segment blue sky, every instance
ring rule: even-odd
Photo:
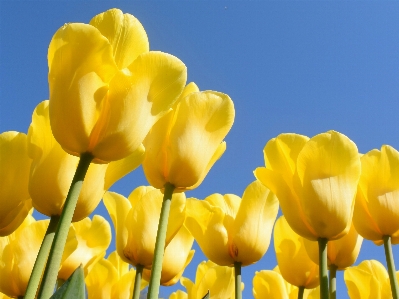
[[[235,103],[236,117],[232,130],[226,138],[227,151],[212,169],[201,186],[187,193],[187,197],[203,198],[214,193],[233,193],[241,196],[246,186],[254,180],[253,169],[264,164],[263,149],[267,141],[281,133],[293,132],[310,136],[333,129],[345,134],[356,143],[360,152],[364,153],[383,144],[388,144],[399,150],[399,2],[355,1],[298,1],[217,1],[127,2],[112,1],[68,2],[32,1],[26,2],[0,1],[0,132],[11,130],[27,132],[33,110],[38,103],[48,98],[47,67],[47,48],[52,36],[59,27],[68,22],[88,23],[93,16],[110,8],[116,7],[138,18],[148,34],[151,50],[159,50],[178,56],[187,65],[189,81],[194,81],[201,90],[216,90],[229,94]],[[244,298],[252,298],[252,278],[255,271],[274,268],[276,261],[272,243],[264,258],[258,263],[243,269],[245,287]],[[127,196],[136,186],[148,184],[140,168],[116,184],[112,190]],[[365,240],[358,261],[373,258],[385,263],[383,248]],[[184,275],[194,280],[196,264],[205,259],[198,247],[194,258]],[[338,298],[348,298],[342,275],[338,274]],[[173,287],[160,289],[164,298],[178,288],[185,289],[178,284]],[[398,270],[399,250],[398,245],[393,250]],[[101,204],[95,212],[109,218]],[[113,242],[110,251],[116,248]]]

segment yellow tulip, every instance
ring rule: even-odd
[[[154,125],[144,141],[144,145],[146,149],[146,154],[143,164],[143,169],[148,182],[153,186],[159,189],[163,189],[166,182],[172,184],[175,188],[175,192],[180,191],[194,189],[201,183],[212,166],[220,157],[227,147],[223,140],[229,131],[233,123],[235,114],[233,102],[227,94],[211,91],[199,92],[198,87],[193,83],[189,83],[182,94],[178,103],[172,110]]]
[[[279,270],[286,281],[295,286],[307,288],[309,289],[314,288],[319,285],[319,268],[317,264],[313,262],[307,254],[304,244],[304,238],[295,233],[288,223],[284,216],[281,216],[276,222],[274,230],[274,243],[277,261],[278,262]]]
[[[114,225],[116,233],[116,246],[119,256],[125,261],[135,266],[140,265],[147,269],[151,269],[159,218],[163,197],[163,195],[161,191],[152,187],[146,187],[142,186],[137,188],[130,194],[128,199],[121,195],[111,192],[106,192],[104,196],[104,203],[110,215]],[[170,219],[167,230],[166,243],[166,247],[171,242],[172,238],[176,235],[183,224],[185,219],[185,197],[184,193],[173,194],[171,206]],[[181,271],[180,267],[177,272]]]
[[[304,136],[295,134],[282,134],[270,140],[266,145],[264,151],[266,168],[257,168],[254,175],[271,190],[278,197],[283,213],[293,230],[300,235],[310,240],[326,239],[330,240],[339,239],[348,232],[351,224],[355,197],[360,174],[360,159],[356,145],[346,136],[333,130],[317,135],[310,139]]]
[[[57,31],[50,42],[48,53],[50,104],[50,119],[52,131],[55,138],[68,153],[79,156],[83,153],[90,153],[94,158],[94,162],[103,163],[121,159],[133,153],[140,145],[154,123],[165,114],[178,98],[184,87],[187,75],[185,65],[174,56],[160,52],[148,52],[149,47],[147,36],[142,26],[136,18],[117,9],[111,9],[94,17],[89,24],[75,23],[66,24]]]
[[[201,248],[204,254],[212,261],[220,265],[229,266],[237,262],[241,263],[244,266],[252,264],[260,260],[269,247],[273,224],[276,218],[278,211],[278,201],[274,194],[272,193],[258,181],[254,181],[245,189],[242,199],[236,195],[230,194],[223,195],[219,194],[214,194],[208,197],[204,200],[199,200],[192,198],[187,200],[187,215],[186,224]]]
[[[188,299],[188,294],[180,290],[177,291],[172,293],[169,297],[169,299]]]
[[[134,283],[136,272],[133,268],[129,269],[129,264],[122,261],[116,252],[112,252],[107,259],[103,258],[93,265],[85,279],[88,292],[88,298],[91,299],[110,299],[108,298],[128,299],[132,298]],[[140,288],[142,290],[148,285],[148,281],[142,280]]]
[[[383,265],[378,260],[364,260],[357,266],[347,268],[344,273],[344,279],[348,289],[348,293],[351,299],[367,299],[365,298],[381,299],[392,298],[389,279],[387,271]]]
[[[383,244],[383,236],[390,236],[392,244],[399,244],[399,152],[389,145],[383,145],[380,150],[374,149],[361,157],[362,171],[357,194],[353,220],[356,230],[365,238],[373,241],[378,245]]]
[[[85,275],[86,275],[92,265],[105,256],[107,248],[111,242],[111,229],[109,224],[101,215],[94,215],[93,219],[87,218],[72,224],[69,233],[73,235],[69,237],[74,240],[66,244],[66,252],[72,252],[69,254],[64,254],[64,260],[58,273],[58,279],[67,280],[78,267],[82,265]]]
[[[47,216],[60,215],[64,206],[65,200],[78,164],[79,158],[68,154],[61,147],[53,137],[50,125],[49,114],[49,101],[43,101],[36,108],[32,116],[32,122],[29,128],[28,135],[28,147],[29,155],[33,160],[30,174],[29,187],[29,191],[32,198],[34,208]],[[144,157],[144,148],[140,147],[131,155],[121,160],[112,162],[108,164],[91,164],[86,175],[74,214],[73,221],[78,221],[88,216],[97,206],[106,190],[116,181],[139,166]]]
[[[187,299],[201,299],[207,294],[208,290],[210,294],[210,299],[218,299],[220,298],[231,299],[235,298],[234,268],[225,266],[219,266],[210,261],[203,261],[198,265],[196,274],[195,283],[187,278],[183,277],[180,279],[181,283],[186,289],[188,295]]]
[[[174,285],[178,282],[187,266],[191,261],[194,255],[195,250],[191,250],[194,241],[193,237],[186,227],[183,225],[176,234],[165,249],[163,261],[162,265],[161,280],[161,285],[168,286]],[[144,269],[143,274],[143,278],[148,281],[150,281],[151,271],[147,269]]]
[[[329,267],[334,266],[338,270],[343,270],[350,266],[354,264],[359,254],[363,240],[363,239],[357,232],[353,224],[352,224],[348,234],[343,237],[339,239],[328,242],[327,247],[327,262]],[[314,263],[319,264],[319,251],[317,242],[306,240],[308,239],[303,239],[305,247],[309,257],[311,258]]]
[[[0,207],[0,236],[7,236],[17,229],[19,225],[23,222],[32,206],[32,204],[28,190],[29,173],[32,160],[29,158],[26,144],[27,140],[26,134],[12,131],[0,133]]]

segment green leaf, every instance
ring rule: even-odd
[[[79,266],[68,279],[50,298],[51,299],[85,299],[85,291],[84,274],[82,266]]]
[[[210,294],[209,289],[206,295],[205,293],[205,296],[201,299],[209,299],[210,298]]]

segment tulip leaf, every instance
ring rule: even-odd
[[[209,289],[206,295],[205,293],[205,296],[201,299],[209,299],[210,298],[210,294]]]
[[[68,279],[50,298],[51,299],[85,299],[85,291],[84,274],[82,266],[79,266]]]

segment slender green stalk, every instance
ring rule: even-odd
[[[56,282],[61,260],[65,245],[70,226],[83,182],[85,176],[93,157],[90,153],[85,153],[81,155],[77,169],[74,176],[67,196],[65,202],[55,234],[53,243],[51,249],[39,292],[38,297],[40,299],[48,299],[53,293]]]
[[[329,289],[330,299],[336,299],[336,278],[337,266],[335,265],[330,265],[329,274]]]
[[[398,282],[396,278],[396,273],[394,261],[392,252],[391,237],[387,235],[383,237],[384,243],[385,254],[388,268],[388,273],[389,275],[392,294],[392,298],[395,299],[399,299],[399,289]]]
[[[154,257],[149,285],[147,299],[158,299],[162,266],[165,244],[167,227],[172,197],[175,186],[167,182],[165,185],[164,195],[159,222],[154,253]]]
[[[242,299],[241,281],[241,264],[240,262],[236,262],[234,263],[235,283],[235,298],[238,299]]]
[[[50,249],[54,239],[55,231],[59,221],[59,216],[52,216],[51,218],[40,248],[28,283],[27,289],[25,293],[25,299],[35,299],[37,291],[47,260]]]
[[[140,290],[142,275],[143,270],[143,266],[141,265],[137,265],[136,268],[135,283],[134,281],[133,297],[131,298],[135,299],[139,299],[140,297]]]
[[[324,238],[320,238],[318,239],[319,251],[319,268],[320,290],[320,299],[328,299],[329,297],[328,279],[327,260],[327,246],[328,240]]]
[[[298,286],[298,297],[296,298],[300,299],[303,299],[305,287],[304,286],[300,286],[299,288]]]

